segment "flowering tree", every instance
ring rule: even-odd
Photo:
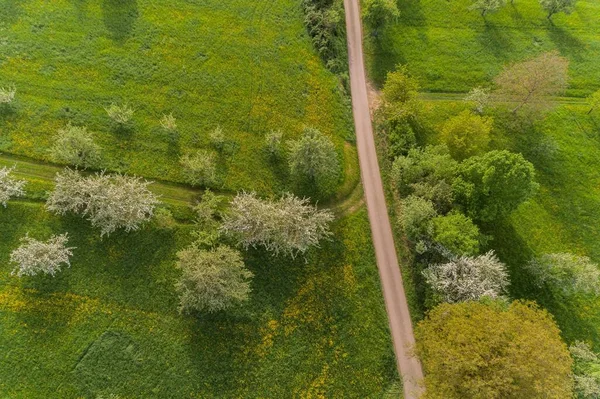
[[[16,265],[12,273],[20,277],[25,276],[33,276],[39,273],[49,274],[53,276],[61,270],[61,265],[65,264],[70,267],[70,258],[74,248],[66,247],[68,240],[67,233],[60,235],[55,235],[45,242],[31,238],[27,235],[21,239],[21,245],[10,254],[10,261]]]
[[[3,166],[0,170],[0,203],[5,207],[7,206],[7,202],[13,197],[22,197],[25,193],[23,188],[26,183],[25,181],[13,179],[11,176],[11,174],[15,167],[9,168]]]
[[[600,295],[600,271],[598,265],[594,264],[588,257],[575,255],[568,253],[558,253],[554,254],[546,254],[529,262],[526,267],[535,278],[539,286],[548,285],[553,291],[567,295],[581,294],[596,295]]]

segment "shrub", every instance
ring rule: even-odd
[[[224,217],[222,231],[236,240],[237,244],[245,248],[261,246],[276,255],[282,253],[292,256],[306,252],[309,248],[318,245],[319,241],[330,236],[329,224],[334,218],[333,214],[326,210],[320,210],[310,204],[308,199],[301,199],[291,194],[286,194],[278,200],[261,200],[253,193],[240,193],[232,200],[230,212]]]
[[[419,323],[415,331],[417,352],[423,364],[425,392],[423,399],[486,399],[490,398],[523,399],[571,398],[573,386],[571,375],[571,359],[565,344],[561,341],[560,331],[549,314],[532,303],[514,302],[507,306],[500,302],[482,303],[470,301],[454,304],[442,304],[431,310],[425,319]]]
[[[477,154],[487,149],[490,139],[489,135],[492,128],[492,118],[484,117],[474,114],[466,109],[456,116],[446,121],[443,125],[441,131],[441,138],[447,145],[451,155],[456,159],[461,160]]]
[[[265,140],[265,147],[268,153],[273,159],[277,159],[281,157],[282,153],[282,141],[283,133],[278,130],[276,131],[272,131],[266,135]]]
[[[93,226],[101,229],[101,236],[107,235],[122,227],[126,232],[139,229],[142,223],[152,218],[154,208],[158,201],[155,195],[148,190],[149,183],[138,178],[120,175],[106,175],[102,173],[90,176],[83,176],[77,172],[67,168],[56,176],[55,180],[56,184],[54,191],[50,193],[47,203],[48,210],[60,215],[72,212],[88,219]]]
[[[393,160],[399,156],[407,155],[410,150],[415,147],[417,143],[416,136],[407,118],[403,118],[401,119],[388,119],[384,124],[384,129],[388,135],[388,154]]]
[[[17,90],[14,86],[10,86],[8,87],[0,87],[0,105],[5,104],[9,104],[13,102],[16,95]]]
[[[113,103],[108,107],[105,110],[110,118],[115,122],[120,125],[125,125],[129,123],[134,114],[134,110],[126,104],[120,105]]]
[[[94,142],[92,134],[84,126],[80,127],[74,126],[69,123],[66,127],[59,130],[53,146],[50,150],[51,156],[56,162],[65,163],[84,168],[93,167],[97,167],[100,162],[100,147]]]
[[[53,276],[61,270],[61,265],[65,264],[70,267],[70,258],[74,248],[66,247],[68,240],[67,233],[60,235],[54,235],[48,240],[44,242],[33,239],[27,235],[21,239],[21,245],[10,254],[10,262],[17,264],[12,273],[19,277],[26,276],[33,276],[39,273],[48,274]]]
[[[473,223],[471,219],[459,212],[454,211],[449,214],[444,216],[437,216],[431,220],[431,238],[436,242],[455,255],[462,256],[476,255],[479,251],[479,243],[480,233],[478,227]]]
[[[7,208],[7,203],[11,198],[16,197],[21,197],[25,195],[24,187],[26,182],[21,180],[17,180],[11,177],[11,175],[15,167],[9,168],[3,166],[0,170],[0,204]]]
[[[388,72],[382,92],[384,115],[389,119],[400,119],[414,116],[417,109],[417,97],[419,86],[416,80],[409,75],[406,66],[397,65],[396,71]]]
[[[170,132],[174,132],[177,130],[177,126],[176,119],[173,115],[172,113],[170,114],[164,114],[161,119],[160,122],[161,126],[165,131]]]
[[[459,167],[459,177],[454,182],[454,190],[456,198],[465,207],[466,213],[474,219],[484,221],[491,221],[496,220],[507,215],[536,192],[538,185],[534,180],[535,173],[533,165],[520,154],[511,153],[507,151],[492,151],[480,156],[472,157],[462,162]]]
[[[588,344],[580,341],[577,341],[568,348],[574,361],[573,366],[573,370],[575,386],[576,399],[596,399],[600,397],[600,360],[597,354],[593,352]]]
[[[217,173],[214,155],[210,152],[201,150],[192,155],[188,154],[182,156],[180,160],[182,167],[182,171],[185,181],[193,185],[207,186],[211,186],[215,184],[217,180]]]
[[[234,305],[248,300],[251,290],[249,280],[253,277],[253,273],[246,269],[241,256],[239,252],[226,246],[221,246],[208,251],[199,249],[195,247],[191,247],[179,252],[177,266],[182,270],[182,274],[175,287],[180,295],[180,311],[186,313],[197,311],[215,312],[227,309]]]
[[[216,150],[221,151],[224,149],[225,143],[225,137],[222,128],[218,125],[210,134],[210,140],[211,144]]]
[[[489,90],[481,87],[472,88],[464,99],[464,100],[473,104],[473,111],[479,114],[483,114],[483,113],[491,101],[491,95]]]
[[[175,228],[177,224],[175,220],[171,211],[165,208],[156,208],[154,212],[154,223],[158,229],[167,230],[171,230]]]
[[[485,254],[475,257],[462,256],[443,264],[432,265],[423,271],[423,276],[435,295],[445,302],[452,303],[482,299],[483,297],[498,298],[504,294],[509,284],[508,275],[505,265],[499,261],[494,253],[491,251]]]
[[[526,266],[528,270],[534,277],[539,286],[546,285],[555,292],[569,296],[578,294],[587,295],[600,295],[600,273],[599,266],[593,263],[588,257],[575,255],[568,253],[556,253],[554,254],[546,254],[529,262]]]

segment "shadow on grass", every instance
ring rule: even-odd
[[[574,36],[567,30],[559,26],[555,25],[550,21],[548,23],[548,31],[549,37],[559,50],[561,55],[567,55],[577,61],[582,61],[583,56],[586,52],[585,44],[580,40]]]
[[[133,31],[134,25],[139,15],[138,9],[137,0],[103,0],[101,4],[103,12],[103,18],[105,26],[109,31],[113,40],[122,45],[131,35]]]
[[[478,34],[477,38],[484,48],[498,59],[504,62],[508,60],[513,48],[510,38],[507,32],[492,22],[485,20],[484,25],[484,29]]]

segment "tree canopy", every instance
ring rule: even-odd
[[[441,138],[447,145],[452,156],[456,159],[461,160],[480,153],[486,149],[490,141],[490,132],[492,128],[492,118],[474,114],[468,110],[464,110],[459,114],[451,118],[444,123],[441,130]]]
[[[24,188],[26,181],[14,179],[12,176],[12,172],[14,171],[14,167],[11,168],[3,167],[0,170],[0,202],[5,208],[7,205],[7,203],[11,198],[24,196],[25,194]]]
[[[578,294],[589,295],[600,295],[600,271],[599,266],[593,263],[590,258],[567,253],[556,253],[554,254],[545,254],[529,262],[526,267],[536,280],[537,284],[541,286],[546,285],[555,292],[566,295],[574,295]]]
[[[26,276],[33,276],[39,273],[48,274],[53,276],[60,271],[63,264],[70,266],[70,260],[73,248],[67,247],[68,237],[67,233],[60,235],[54,235],[46,241],[40,241],[32,238],[27,235],[20,240],[21,244],[18,248],[11,252],[10,261],[16,265],[12,273],[19,277]]]

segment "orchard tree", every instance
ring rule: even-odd
[[[472,256],[479,253],[479,247],[480,233],[478,228],[470,218],[457,211],[452,211],[449,214],[433,218],[430,223],[430,227],[431,239],[442,246],[453,254],[460,256]]]
[[[443,264],[432,265],[423,271],[423,276],[434,293],[435,297],[445,302],[453,303],[467,301],[475,301],[485,297],[494,298],[500,297],[505,293],[509,283],[508,273],[504,264],[491,252],[475,257],[462,256]]]
[[[224,149],[225,145],[225,136],[223,131],[221,127],[217,126],[210,134],[209,136],[211,145],[218,151],[222,151]]]
[[[490,134],[492,127],[493,119],[489,117],[484,117],[474,114],[468,110],[465,110],[456,116],[446,121],[443,125],[441,131],[441,138],[447,145],[452,156],[456,159],[461,160],[477,154],[485,150],[490,142]]]
[[[587,103],[589,104],[590,108],[587,114],[590,114],[595,110],[600,108],[600,89],[595,92],[587,97]]]
[[[553,291],[567,296],[580,294],[583,295],[600,295],[600,270],[598,265],[593,263],[590,258],[567,253],[556,253],[554,254],[546,254],[529,262],[526,267],[533,276],[540,287],[546,285]]]
[[[150,183],[137,178],[121,175],[108,175],[101,173],[90,176],[83,176],[76,171],[67,168],[56,176],[55,180],[56,184],[47,201],[47,207],[49,211],[61,215],[71,212],[87,218],[93,226],[101,229],[101,236],[108,235],[118,229],[122,228],[126,231],[136,230],[145,222],[152,218],[154,208],[158,201],[155,195],[147,189]]]
[[[217,173],[215,157],[211,152],[200,150],[193,154],[185,154],[180,159],[180,163],[182,167],[182,173],[186,182],[193,185],[208,186],[212,186],[216,184],[217,180]]]
[[[411,195],[401,200],[401,210],[399,218],[399,223],[407,237],[413,241],[418,241],[429,236],[430,221],[437,215],[434,205],[430,200],[419,197],[417,196]]]
[[[340,177],[340,164],[337,153],[333,144],[329,138],[316,129],[312,128],[306,128],[300,139],[290,142],[290,150],[289,165],[291,173],[298,181],[316,186],[317,191],[322,194],[328,194],[332,192],[338,184]]]
[[[279,159],[282,155],[282,145],[283,133],[279,130],[273,130],[265,136],[265,146],[266,150],[271,158],[275,159]]]
[[[551,19],[553,15],[557,13],[562,12],[566,14],[570,14],[574,10],[575,6],[577,0],[539,0],[540,4],[544,10],[548,13],[547,16],[548,19]]]
[[[363,5],[362,10],[363,18],[372,26],[376,28],[386,23],[386,22],[395,20],[400,16],[400,12],[398,8],[395,0],[366,0],[361,4]]]
[[[16,264],[12,274],[16,274],[18,277],[27,276],[33,276],[40,273],[54,275],[61,270],[62,265],[70,266],[70,258],[74,248],[66,246],[68,239],[67,233],[60,235],[54,235],[47,241],[41,241],[31,238],[27,235],[21,239],[21,245],[10,254],[10,262]]]
[[[230,212],[223,219],[222,231],[233,238],[242,248],[256,247],[261,246],[276,255],[280,253],[292,256],[305,252],[310,248],[318,245],[319,241],[330,236],[329,225],[334,218],[333,214],[327,210],[318,210],[316,206],[311,205],[308,199],[301,199],[290,194],[286,194],[278,200],[264,200],[257,197],[255,193],[240,193],[232,200]]]
[[[119,105],[112,103],[109,107],[105,108],[105,110],[110,118],[116,123],[121,126],[127,125],[131,120],[133,116],[134,112],[133,108],[126,104]]]
[[[25,195],[24,187],[26,183],[25,181],[12,178],[12,173],[15,167],[9,168],[3,166],[0,170],[0,204],[7,208],[7,203],[11,198],[16,197],[21,197]]]
[[[534,303],[514,302],[508,305],[500,301],[489,301],[485,303],[470,301],[453,304],[442,304],[430,311],[425,319],[419,323],[415,331],[418,355],[423,362],[425,393],[422,399],[487,399],[491,398],[524,399],[572,398],[573,386],[571,371],[572,361],[566,346],[561,340],[560,331],[548,312],[539,308]]]
[[[498,10],[505,5],[506,1],[504,0],[475,0],[473,4],[470,7],[471,10],[476,10],[480,12],[483,18],[487,13],[494,12]]]
[[[595,399],[600,398],[600,359],[597,354],[593,352],[590,346],[586,342],[577,341],[568,348],[574,361],[573,366],[573,373],[575,384],[576,399]]]
[[[223,245],[211,250],[203,250],[193,246],[179,252],[177,266],[183,273],[176,284],[176,288],[180,296],[180,312],[185,313],[196,312],[214,312],[227,309],[235,305],[248,300],[251,290],[250,281],[254,274],[245,268],[240,252]]]
[[[508,66],[495,78],[497,89],[495,93],[501,101],[512,102],[517,104],[511,111],[516,114],[521,108],[526,106],[533,109],[546,108],[550,105],[553,96],[560,94],[566,89],[568,82],[568,71],[569,61],[565,58],[560,56],[557,51],[551,51],[540,55],[534,58]]]
[[[69,123],[67,126],[59,130],[53,146],[50,151],[52,158],[57,162],[70,164],[76,166],[85,168],[98,166],[100,162],[100,147],[94,142],[92,134],[88,132],[86,126],[74,126]]]
[[[8,104],[12,103],[16,95],[17,90],[14,86],[11,86],[7,87],[0,87],[0,105]]]
[[[474,110],[477,114],[482,114],[491,102],[491,95],[489,90],[481,87],[476,87],[471,89],[464,99],[464,100],[473,104]]]
[[[160,124],[163,129],[167,132],[172,133],[177,131],[177,123],[176,119],[173,115],[172,113],[168,114],[164,114],[160,121]]]
[[[467,214],[474,219],[487,222],[496,220],[507,215],[518,207],[523,202],[531,197],[537,191],[538,185],[534,180],[535,174],[533,165],[520,154],[512,153],[504,150],[500,151],[494,150],[483,155],[469,158],[461,163],[459,167],[459,177],[454,180],[454,190],[457,201],[463,205]]]

